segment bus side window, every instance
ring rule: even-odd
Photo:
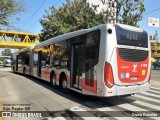
[[[85,79],[86,79],[85,83],[86,85],[94,87],[94,67],[98,64],[99,56],[99,52],[100,36],[100,31],[98,30],[91,32],[87,34],[87,36],[84,50],[85,56],[84,56],[85,72],[84,70],[85,74]]]
[[[70,45],[64,44],[60,44],[57,48],[56,46],[54,50],[55,54],[53,55],[52,64],[53,62],[53,67],[55,67],[59,69],[64,68],[65,68],[69,69],[70,65],[70,58],[69,60],[70,52]]]
[[[50,63],[50,53],[44,52],[42,52],[41,63],[42,67],[41,65],[42,68],[49,67]]]
[[[37,67],[38,59],[38,53],[35,52],[34,55],[34,60],[33,63],[34,61],[33,65],[35,69]]]

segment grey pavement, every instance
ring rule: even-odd
[[[88,118],[90,117],[84,118],[86,117],[78,118],[76,119],[86,119],[86,120],[90,119],[94,120],[101,119],[109,119],[107,118],[99,117],[103,111],[119,111],[118,114],[124,114],[124,113],[120,111],[128,111],[126,110],[132,111],[136,110],[141,111],[156,111],[156,110],[160,111],[160,73],[159,75],[160,70],[152,70],[152,76],[151,83],[152,87],[150,91],[134,95],[130,97],[124,98],[119,98],[119,100],[116,99],[118,98],[104,98],[106,99],[94,97],[82,95],[78,93],[71,91],[67,94],[58,89],[53,89],[48,82],[43,81],[32,77],[25,77],[19,74],[12,73],[9,69],[10,68],[0,68],[0,104],[4,106],[5,106],[5,104],[26,104],[30,106],[30,111],[48,111],[48,115],[51,110],[52,111],[57,111],[74,110],[72,111],[81,110],[79,111],[95,110],[99,112],[94,114],[95,117]],[[22,119],[25,120],[53,120],[51,119],[58,120],[65,120],[65,116],[64,112],[63,114],[52,117],[51,116],[53,115],[49,115],[51,117],[41,118],[24,118]],[[22,118],[13,118],[11,119],[5,118],[2,120],[21,120]],[[123,118],[115,117],[110,117],[113,119],[128,119],[128,117]],[[88,115],[90,115],[90,112],[87,112]],[[70,117],[68,117],[68,119],[73,119]],[[155,119],[159,119],[158,116],[157,118],[153,118]],[[130,119],[134,119],[134,116],[133,118]]]
[[[154,86],[155,86],[160,88],[160,70],[152,70],[151,73],[151,85]]]
[[[11,71],[11,67],[6,67],[0,66],[0,72],[9,71]]]

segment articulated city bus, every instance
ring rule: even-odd
[[[12,70],[15,72],[23,73],[25,76],[27,73],[29,76],[32,70],[32,66],[31,68],[32,64],[32,60],[33,62],[32,57],[32,49],[33,49],[32,47],[28,47],[28,48],[21,49],[14,52],[12,60]]]
[[[20,72],[26,74],[51,82],[52,86],[54,87],[58,86],[65,91],[69,89],[79,92],[83,94],[108,97],[113,96],[130,95],[136,93],[144,91],[149,90],[150,86],[150,75],[151,61],[150,43],[148,39],[148,34],[144,30],[134,27],[126,25],[120,24],[104,24],[88,29],[81,30],[73,32],[58,36],[40,43],[33,48],[26,48],[14,53],[14,61],[13,67],[15,72]]]

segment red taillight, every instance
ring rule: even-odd
[[[109,88],[113,87],[114,83],[113,73],[111,65],[109,63],[105,63],[104,74],[104,81],[107,87],[109,87]]]

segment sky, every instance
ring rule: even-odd
[[[144,3],[146,10],[142,15],[143,16],[142,20],[138,23],[140,27],[147,31],[149,35],[152,35],[156,33],[156,29],[157,31],[160,35],[160,26],[159,28],[155,27],[149,27],[148,24],[148,19],[149,17],[158,18],[160,19],[160,5],[160,0],[144,0]],[[159,7],[159,10],[155,11],[156,12],[151,12],[152,11],[156,9],[158,9]],[[150,11],[151,13],[149,13]]]
[[[57,8],[63,5],[62,4],[62,3],[66,3],[66,0],[16,0],[22,2],[23,2],[24,7],[24,11],[20,13],[19,13],[13,17],[12,18],[11,22],[14,27],[15,25],[15,28],[19,29],[22,31],[28,32],[35,33],[37,34],[41,32],[42,28],[41,24],[39,22],[40,19],[43,18],[44,15],[46,15],[45,10],[49,10],[49,7],[54,6]],[[148,17],[152,17],[159,18],[160,20],[160,9],[154,12],[150,13],[149,12],[154,10],[160,8],[160,0],[144,0],[144,2],[146,10],[143,14],[143,19],[138,23],[140,27],[147,31],[150,34],[148,35],[152,35],[155,34],[156,30],[157,30],[160,35],[160,27],[158,28],[152,27],[148,27]],[[1,52],[4,49],[0,49],[0,54]],[[0,27],[1,29],[3,28],[1,27]],[[14,51],[13,49],[12,52]],[[6,29],[5,27],[4,29]],[[148,13],[150,14],[147,14]]]
[[[57,8],[63,5],[62,4],[62,3],[66,3],[66,0],[16,0],[24,3],[24,12],[22,12],[16,15],[13,19],[14,23],[13,21],[13,26],[17,27],[16,28],[26,32],[36,33],[37,34],[41,32],[42,28],[41,24],[39,23],[40,19],[42,19],[45,14],[46,16],[46,14],[45,10],[49,11],[49,7],[53,6],[52,5],[56,7]],[[14,20],[16,19],[17,17],[19,21]]]

